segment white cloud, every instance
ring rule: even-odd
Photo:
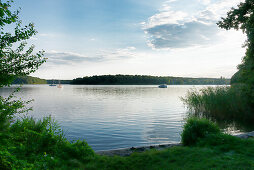
[[[50,51],[45,53],[45,57],[49,58],[48,59],[47,62],[56,65],[62,65],[77,64],[85,62],[91,62],[93,63],[106,61],[127,59],[132,58],[136,56],[136,54],[134,51],[137,49],[134,47],[125,47],[127,48],[122,48],[110,50],[101,50],[92,56],[88,56],[83,54],[72,52],[61,52],[53,50]]]
[[[159,49],[182,48],[194,46],[200,46],[212,44],[217,41],[221,39],[219,36],[220,30],[216,24],[217,21],[223,16],[225,16],[227,11],[232,7],[234,7],[238,4],[244,0],[217,0],[216,2],[209,0],[199,0],[200,3],[197,3],[197,1],[191,0],[193,2],[188,1],[185,8],[176,8],[177,6],[176,4],[181,1],[166,1],[162,6],[158,13],[150,17],[146,22],[142,24],[144,31],[147,36],[148,42],[147,44],[154,49]],[[188,7],[189,4],[192,8],[196,5],[197,10],[191,10]]]
[[[211,2],[211,0],[198,0],[201,4],[205,5],[209,5]]]
[[[150,17],[147,22],[143,22],[140,24],[142,24],[144,28],[150,28],[161,25],[168,24],[181,24],[181,21],[186,20],[188,14],[182,11],[174,11],[166,2],[166,5],[165,3],[159,13],[156,14]]]
[[[85,55],[77,53],[71,52],[60,52],[52,50],[50,51],[45,53],[45,57],[49,58],[48,59],[47,62],[50,63],[57,65],[65,65],[78,63],[87,61],[88,62],[92,62],[99,61],[102,59],[98,57],[89,57]]]
[[[125,47],[127,48],[122,48],[111,50],[102,50],[97,53],[96,56],[101,58],[105,61],[106,60],[112,60],[127,59],[132,58],[136,56],[136,51],[135,53],[136,48],[134,47]]]

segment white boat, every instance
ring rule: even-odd
[[[56,86],[56,84],[54,84],[54,80],[52,80],[52,83],[48,86]]]
[[[51,84],[48,86],[56,86],[56,84]]]
[[[167,84],[162,84],[157,87],[161,88],[167,88]]]
[[[59,81],[59,85],[58,83],[57,88],[63,88],[63,87],[60,82],[60,79]]]

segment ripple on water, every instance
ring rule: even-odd
[[[32,115],[38,119],[46,115],[52,115],[60,124],[64,130],[68,140],[85,139],[94,150],[104,150],[156,144],[160,144],[176,142],[180,141],[180,134],[182,130],[183,121],[186,111],[179,97],[184,96],[192,86],[170,86],[166,89],[160,89],[155,86],[105,86],[65,85],[62,90],[46,85],[24,85],[16,96],[26,99],[34,99]],[[0,89],[0,96],[7,96],[14,88],[13,87]]]

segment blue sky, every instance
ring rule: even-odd
[[[45,56],[48,60],[33,76],[49,79],[71,79],[79,77],[94,75],[115,74],[139,74],[165,76],[206,77],[231,77],[236,71],[236,66],[240,63],[245,51],[241,46],[245,40],[245,36],[241,32],[231,31],[225,31],[218,28],[216,22],[232,7],[237,5],[241,0],[124,0],[17,0],[14,3],[14,8],[21,7],[21,12],[20,17],[25,25],[30,22],[35,23],[38,34],[28,42],[35,45],[37,50],[42,49],[46,51]]]

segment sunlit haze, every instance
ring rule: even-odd
[[[221,76],[229,78],[237,71],[236,66],[240,63],[245,51],[242,46],[246,38],[241,31],[228,31],[220,29],[216,24],[226,13],[231,7],[235,7],[242,0],[74,0],[19,0],[14,2],[14,8],[21,7],[21,12],[20,17],[25,25],[32,21],[39,33],[28,42],[35,45],[37,51],[43,49],[48,60],[32,76],[48,79],[70,79],[87,76],[95,75],[118,74],[169,76],[194,77],[207,77],[218,78]]]

